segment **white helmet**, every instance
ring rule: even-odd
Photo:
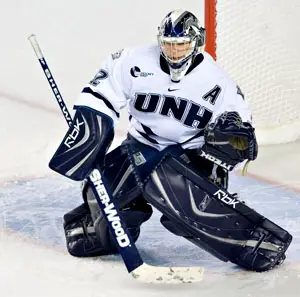
[[[167,14],[158,29],[158,33],[157,37],[161,52],[168,64],[170,69],[171,79],[173,81],[180,81],[186,73],[192,62],[192,58],[204,50],[205,42],[205,29],[200,24],[197,18],[190,12],[182,10],[175,10]]]

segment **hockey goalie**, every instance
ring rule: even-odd
[[[107,57],[98,73],[83,89],[74,107],[75,115],[72,125],[49,163],[50,168],[71,179],[83,182],[82,192],[83,204],[64,215],[64,226],[68,252],[73,256],[87,257],[117,253],[117,248],[90,186],[85,180],[93,168],[99,168],[103,174],[103,180],[112,193],[114,201],[134,241],[138,239],[141,225],[151,217],[153,206],[161,212],[161,223],[169,231],[188,240],[223,261],[230,261],[248,270],[263,271],[271,269],[284,261],[286,251],[293,238],[289,233],[254,210],[228,192],[228,173],[238,164],[246,160],[256,160],[258,149],[250,111],[241,90],[204,50],[205,42],[205,30],[194,15],[187,11],[177,10],[169,13],[162,21],[157,34],[158,44],[124,49]],[[126,106],[128,110],[130,122],[126,138],[119,147],[107,153],[114,136],[114,128],[119,118],[121,109]]]

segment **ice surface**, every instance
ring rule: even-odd
[[[231,189],[238,191],[247,203],[291,232],[295,238],[288,252],[286,262],[279,268],[263,274],[245,272],[230,263],[221,262],[185,240],[169,233],[159,223],[160,214],[156,211],[150,220],[142,226],[142,233],[137,245],[145,262],[153,265],[204,266],[206,270],[204,281],[198,284],[174,286],[168,285],[151,286],[138,283],[128,275],[119,256],[109,256],[92,259],[77,259],[66,254],[62,225],[62,217],[64,213],[81,203],[79,184],[60,177],[50,177],[10,183],[0,189],[0,207],[2,211],[0,223],[1,235],[1,257],[0,280],[2,292],[6,292],[6,296],[43,296],[112,296],[138,294],[145,296],[162,296],[166,294],[174,296],[214,296],[221,293],[230,296],[282,296],[298,296],[295,290],[299,289],[300,265],[300,221],[299,194],[247,178],[235,175],[231,177]]]

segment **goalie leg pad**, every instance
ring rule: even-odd
[[[64,215],[64,226],[67,248],[70,254],[77,257],[91,257],[117,253],[118,251],[109,229],[108,225],[100,209],[94,222],[88,205],[83,204]],[[149,219],[152,214],[152,207],[144,201],[138,199],[138,202],[129,206],[125,210],[120,210],[120,219],[125,222],[129,232],[133,240],[135,241],[139,238],[141,224]]]
[[[104,165],[101,170],[103,175],[103,180],[110,189],[113,195],[116,208],[118,208],[121,220],[125,223],[131,236],[134,241],[138,239],[140,232],[140,228],[141,224],[149,219],[152,214],[152,207],[145,201],[141,195],[141,189],[137,184],[132,165],[128,158],[126,146],[122,145],[106,155]],[[97,253],[103,255],[106,254],[115,253],[118,251],[113,238],[109,230],[109,227],[92,190],[88,183],[85,183],[82,190],[83,199],[88,206],[97,238],[98,244],[102,249]]]
[[[144,197],[170,220],[165,226],[171,231],[186,238],[209,252],[223,261],[230,261],[246,269],[257,271],[266,271],[281,263],[284,258],[284,254],[291,242],[292,236],[285,230],[275,224],[229,194],[226,190],[219,187],[197,172],[184,162],[167,155],[162,162],[157,166],[144,186]]]
[[[152,213],[152,208],[142,197],[138,197],[127,205],[119,209],[119,213],[121,221],[125,223],[130,234],[134,242],[138,239],[140,232],[140,226],[151,217]],[[114,239],[110,231],[106,220],[97,202],[93,192],[90,187],[87,191],[87,201],[90,209],[94,227],[97,238],[103,248],[102,255],[107,254],[114,253],[118,252]]]

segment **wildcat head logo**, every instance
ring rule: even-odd
[[[146,72],[142,72],[140,68],[136,66],[135,66],[130,69],[130,73],[133,77],[137,78],[138,77],[144,77],[153,76],[154,74],[155,73]]]

